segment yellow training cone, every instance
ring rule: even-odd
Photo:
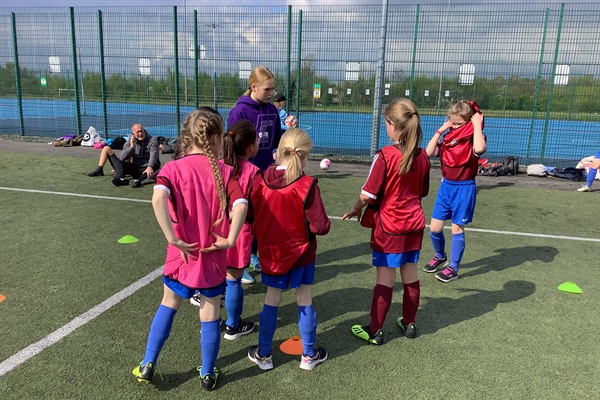
[[[131,235],[126,235],[124,236],[118,240],[118,243],[124,244],[128,244],[137,243],[139,240],[135,237]]]
[[[564,282],[558,286],[558,289],[565,292],[577,294],[581,294],[584,292],[583,291],[576,283],[572,282]]]

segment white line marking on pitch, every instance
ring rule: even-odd
[[[557,239],[580,241],[600,242],[600,239],[596,238],[587,238],[567,236],[563,236],[542,234],[519,232],[493,230],[474,228],[465,228],[465,231],[472,232],[477,232],[498,234],[520,236]],[[333,216],[329,216],[330,220],[331,219],[341,220],[341,217]],[[451,226],[445,226],[444,229],[451,230]],[[429,224],[425,226],[429,229]]]
[[[136,199],[130,198],[123,198],[106,196],[92,195],[74,193],[64,192],[47,191],[27,189],[14,188],[4,187],[0,187],[1,190],[5,190],[22,192],[35,193],[47,194],[60,195],[89,198],[110,200],[125,201],[136,202],[151,203],[151,200]]]
[[[78,328],[86,324],[147,285],[156,278],[162,274],[163,268],[162,266],[109,298],[86,312],[76,317],[71,321],[48,335],[42,339],[28,346],[12,356],[0,363],[0,377],[33,357],[45,349],[56,343]]]
[[[567,236],[552,235],[509,231],[492,230],[475,228],[467,228],[464,230],[476,232],[508,235],[521,236],[544,238],[579,241],[600,242],[600,238],[590,238]],[[80,194],[76,193],[60,192],[13,188],[4,187],[0,187],[1,190],[6,190],[24,192],[61,195],[90,198],[111,200],[135,202],[151,203],[151,200],[135,199],[104,196]],[[341,220],[341,217],[333,216],[329,216],[330,219]],[[445,229],[450,229],[452,228],[446,225]]]
[[[162,274],[163,267],[161,266],[144,277],[122,290],[88,311],[76,317],[70,322],[38,341],[28,346],[12,356],[0,363],[0,377],[38,354],[45,349],[54,344],[78,328],[86,324],[147,285]],[[151,203],[151,200],[122,198],[106,196],[91,195],[63,192],[46,191],[14,188],[0,187],[0,190],[59,195],[100,199],[135,202]],[[581,241],[600,242],[600,239],[528,233],[470,228],[465,230],[477,232],[510,235]],[[330,216],[329,219],[341,220],[341,217],[334,216]],[[445,229],[451,229],[451,227],[445,227]]]

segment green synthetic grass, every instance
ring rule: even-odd
[[[150,323],[163,294],[160,278],[0,378],[0,399],[50,399],[225,398],[350,399],[361,398],[472,399],[596,399],[600,390],[599,351],[597,329],[600,323],[598,258],[600,243],[495,233],[466,232],[467,246],[459,280],[444,285],[421,270],[421,305],[417,318],[419,337],[413,341],[400,336],[394,320],[401,314],[402,290],[397,282],[393,303],[384,327],[385,345],[373,347],[351,335],[350,328],[355,323],[367,323],[375,274],[370,264],[369,233],[355,222],[332,220],[331,234],[320,239],[317,275],[313,295],[319,322],[317,342],[328,349],[331,358],[311,372],[299,370],[299,357],[287,356],[278,350],[279,343],[298,333],[293,290],[285,293],[280,310],[281,321],[275,335],[274,370],[264,373],[245,357],[248,347],[257,343],[256,333],[231,342],[223,339],[217,364],[222,373],[215,393],[202,393],[195,367],[200,364],[197,308],[185,303],[176,317],[172,332],[158,361],[162,378],[149,385],[137,384],[130,371],[142,359]],[[164,260],[165,242],[148,203],[0,190],[0,293],[7,297],[0,305],[0,362],[39,340],[159,267]],[[599,238],[598,209],[592,205],[598,194],[484,185],[479,189],[477,212],[471,228]],[[0,153],[0,186],[18,188],[150,200],[151,186],[138,189],[112,187],[109,177],[89,178],[83,172],[90,169],[90,160],[51,156],[35,156]],[[317,175],[329,216],[340,216],[354,204],[364,179],[324,173]],[[265,288],[257,284],[246,287],[244,318],[257,322],[264,297]],[[565,294],[556,289],[564,281],[575,281],[585,290],[582,295]],[[429,219],[438,184],[432,181],[432,192],[423,204]],[[127,233],[141,239],[137,244],[121,245],[116,241]],[[421,265],[432,255],[426,234]]]

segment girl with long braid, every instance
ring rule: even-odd
[[[155,215],[168,243],[163,275],[164,291],[163,298],[151,325],[144,358],[132,371],[139,382],[150,382],[154,374],[159,354],[169,335],[174,317],[183,300],[192,297],[198,290],[200,294],[200,306],[202,366],[198,367],[204,391],[216,388],[218,373],[215,365],[220,345],[220,301],[226,285],[227,263],[227,249],[234,245],[246,217],[247,201],[232,167],[217,160],[223,144],[224,122],[218,114],[205,110],[195,110],[186,119],[181,133],[179,158],[166,164],[157,177],[152,200]]]

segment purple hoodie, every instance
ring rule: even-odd
[[[259,149],[255,157],[249,160],[261,170],[265,170],[274,162],[272,153],[278,146],[282,135],[281,124],[279,113],[275,105],[271,103],[261,103],[254,100],[249,96],[244,95],[238,99],[237,103],[230,112],[227,122],[228,126],[232,126],[235,123],[241,120],[248,120],[254,124],[257,134]]]

